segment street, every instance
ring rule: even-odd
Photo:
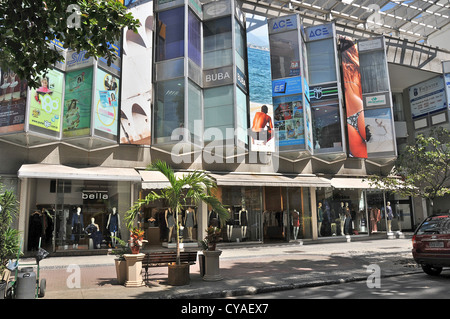
[[[314,287],[287,290],[263,294],[232,297],[227,299],[347,299],[345,298],[354,299],[450,299],[450,270],[444,270],[440,276],[435,277],[427,275],[423,273],[396,276],[385,278],[381,278],[379,287],[369,288],[367,281],[358,281],[346,283]]]

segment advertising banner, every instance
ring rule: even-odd
[[[109,138],[115,138],[117,135],[119,88],[119,79],[108,73],[100,69],[97,69],[94,108],[95,106],[94,114],[94,129],[100,132],[107,133]]]
[[[66,76],[64,104],[63,121],[63,137],[69,137],[87,135],[90,133],[92,95],[93,83],[93,68],[89,68],[85,69],[68,72]]]
[[[130,30],[125,30],[123,34],[122,78],[122,84],[120,122],[120,143],[124,144],[145,145],[151,145],[151,112],[150,108],[152,95],[152,85],[151,81],[152,67],[152,37],[153,15],[153,1],[149,1],[140,5],[130,9],[131,14],[142,22],[137,34]]]
[[[274,103],[273,107],[274,111],[274,125],[279,133],[279,146],[292,146],[305,145],[304,114],[302,103],[302,95],[294,95],[296,96],[278,97],[273,99]]]
[[[47,130],[55,132],[59,132],[61,127],[62,99],[63,83],[64,77],[63,73],[52,69],[45,75],[40,76],[40,84],[39,88],[30,90],[29,121],[29,125],[35,126]]]
[[[367,140],[367,151],[369,154],[382,153],[387,153],[391,154],[395,152],[395,140],[393,132],[393,123],[392,119],[391,108],[378,108],[376,109],[368,109],[364,111],[365,115],[366,130]]]
[[[27,93],[27,81],[19,79],[16,73],[8,69],[2,69],[0,72],[0,134],[5,133],[24,131],[25,116]]]
[[[274,128],[273,109],[272,105],[267,105],[258,103],[254,103],[250,102],[250,120],[252,124],[251,131],[251,151],[268,152],[275,152],[275,143]]]
[[[422,116],[434,113],[442,110],[447,108],[447,103],[445,89],[446,91],[444,77],[441,75],[420,83],[409,88],[409,98],[411,107],[411,111],[413,119]]]
[[[339,49],[341,53],[343,78],[344,84],[344,96],[346,105],[347,117],[347,126],[349,150],[349,157],[367,158],[367,152],[366,137],[361,84],[361,77],[359,67],[359,55],[355,43],[347,37],[340,37]]]
[[[279,79],[272,81],[272,96],[275,97],[288,95],[301,94],[302,92],[302,78],[300,77],[295,77],[291,78]]]

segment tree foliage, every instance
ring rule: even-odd
[[[377,187],[383,188],[387,188],[391,191],[406,196],[418,196],[429,200],[432,206],[435,198],[443,196],[450,193],[450,132],[444,128],[440,127],[434,129],[427,135],[421,134],[417,136],[414,145],[408,145],[402,153],[398,157],[390,176],[371,176],[369,181]]]
[[[16,72],[21,79],[26,79],[30,87],[37,87],[37,76],[62,59],[55,47],[50,41],[56,39],[63,43],[64,47],[79,51],[85,50],[88,56],[105,57],[110,64],[116,57],[113,50],[109,44],[119,40],[122,29],[126,27],[137,32],[139,21],[134,19],[131,13],[126,13],[126,7],[116,0],[49,0],[45,1],[27,0],[5,0],[0,2],[0,63],[3,68],[9,68]]]
[[[9,258],[13,258],[17,254],[18,244],[18,232],[11,229],[10,227],[13,220],[17,213],[18,202],[16,200],[14,194],[10,191],[6,191],[0,195],[0,271],[7,263]]]

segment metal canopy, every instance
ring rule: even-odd
[[[394,37],[405,38],[413,42],[417,42],[426,44],[426,40],[435,33],[449,27],[450,21],[450,0],[395,0],[391,1],[381,0],[305,0],[301,1],[293,0],[243,0],[243,11],[248,13],[267,17],[267,18],[296,13],[301,15],[305,25],[314,25],[334,21],[338,29],[344,33],[353,34],[357,32],[367,36],[375,34],[382,34]]]

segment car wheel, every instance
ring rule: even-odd
[[[430,265],[422,265],[422,268],[425,273],[429,275],[435,276],[439,275],[442,271],[442,267],[434,267]]]

